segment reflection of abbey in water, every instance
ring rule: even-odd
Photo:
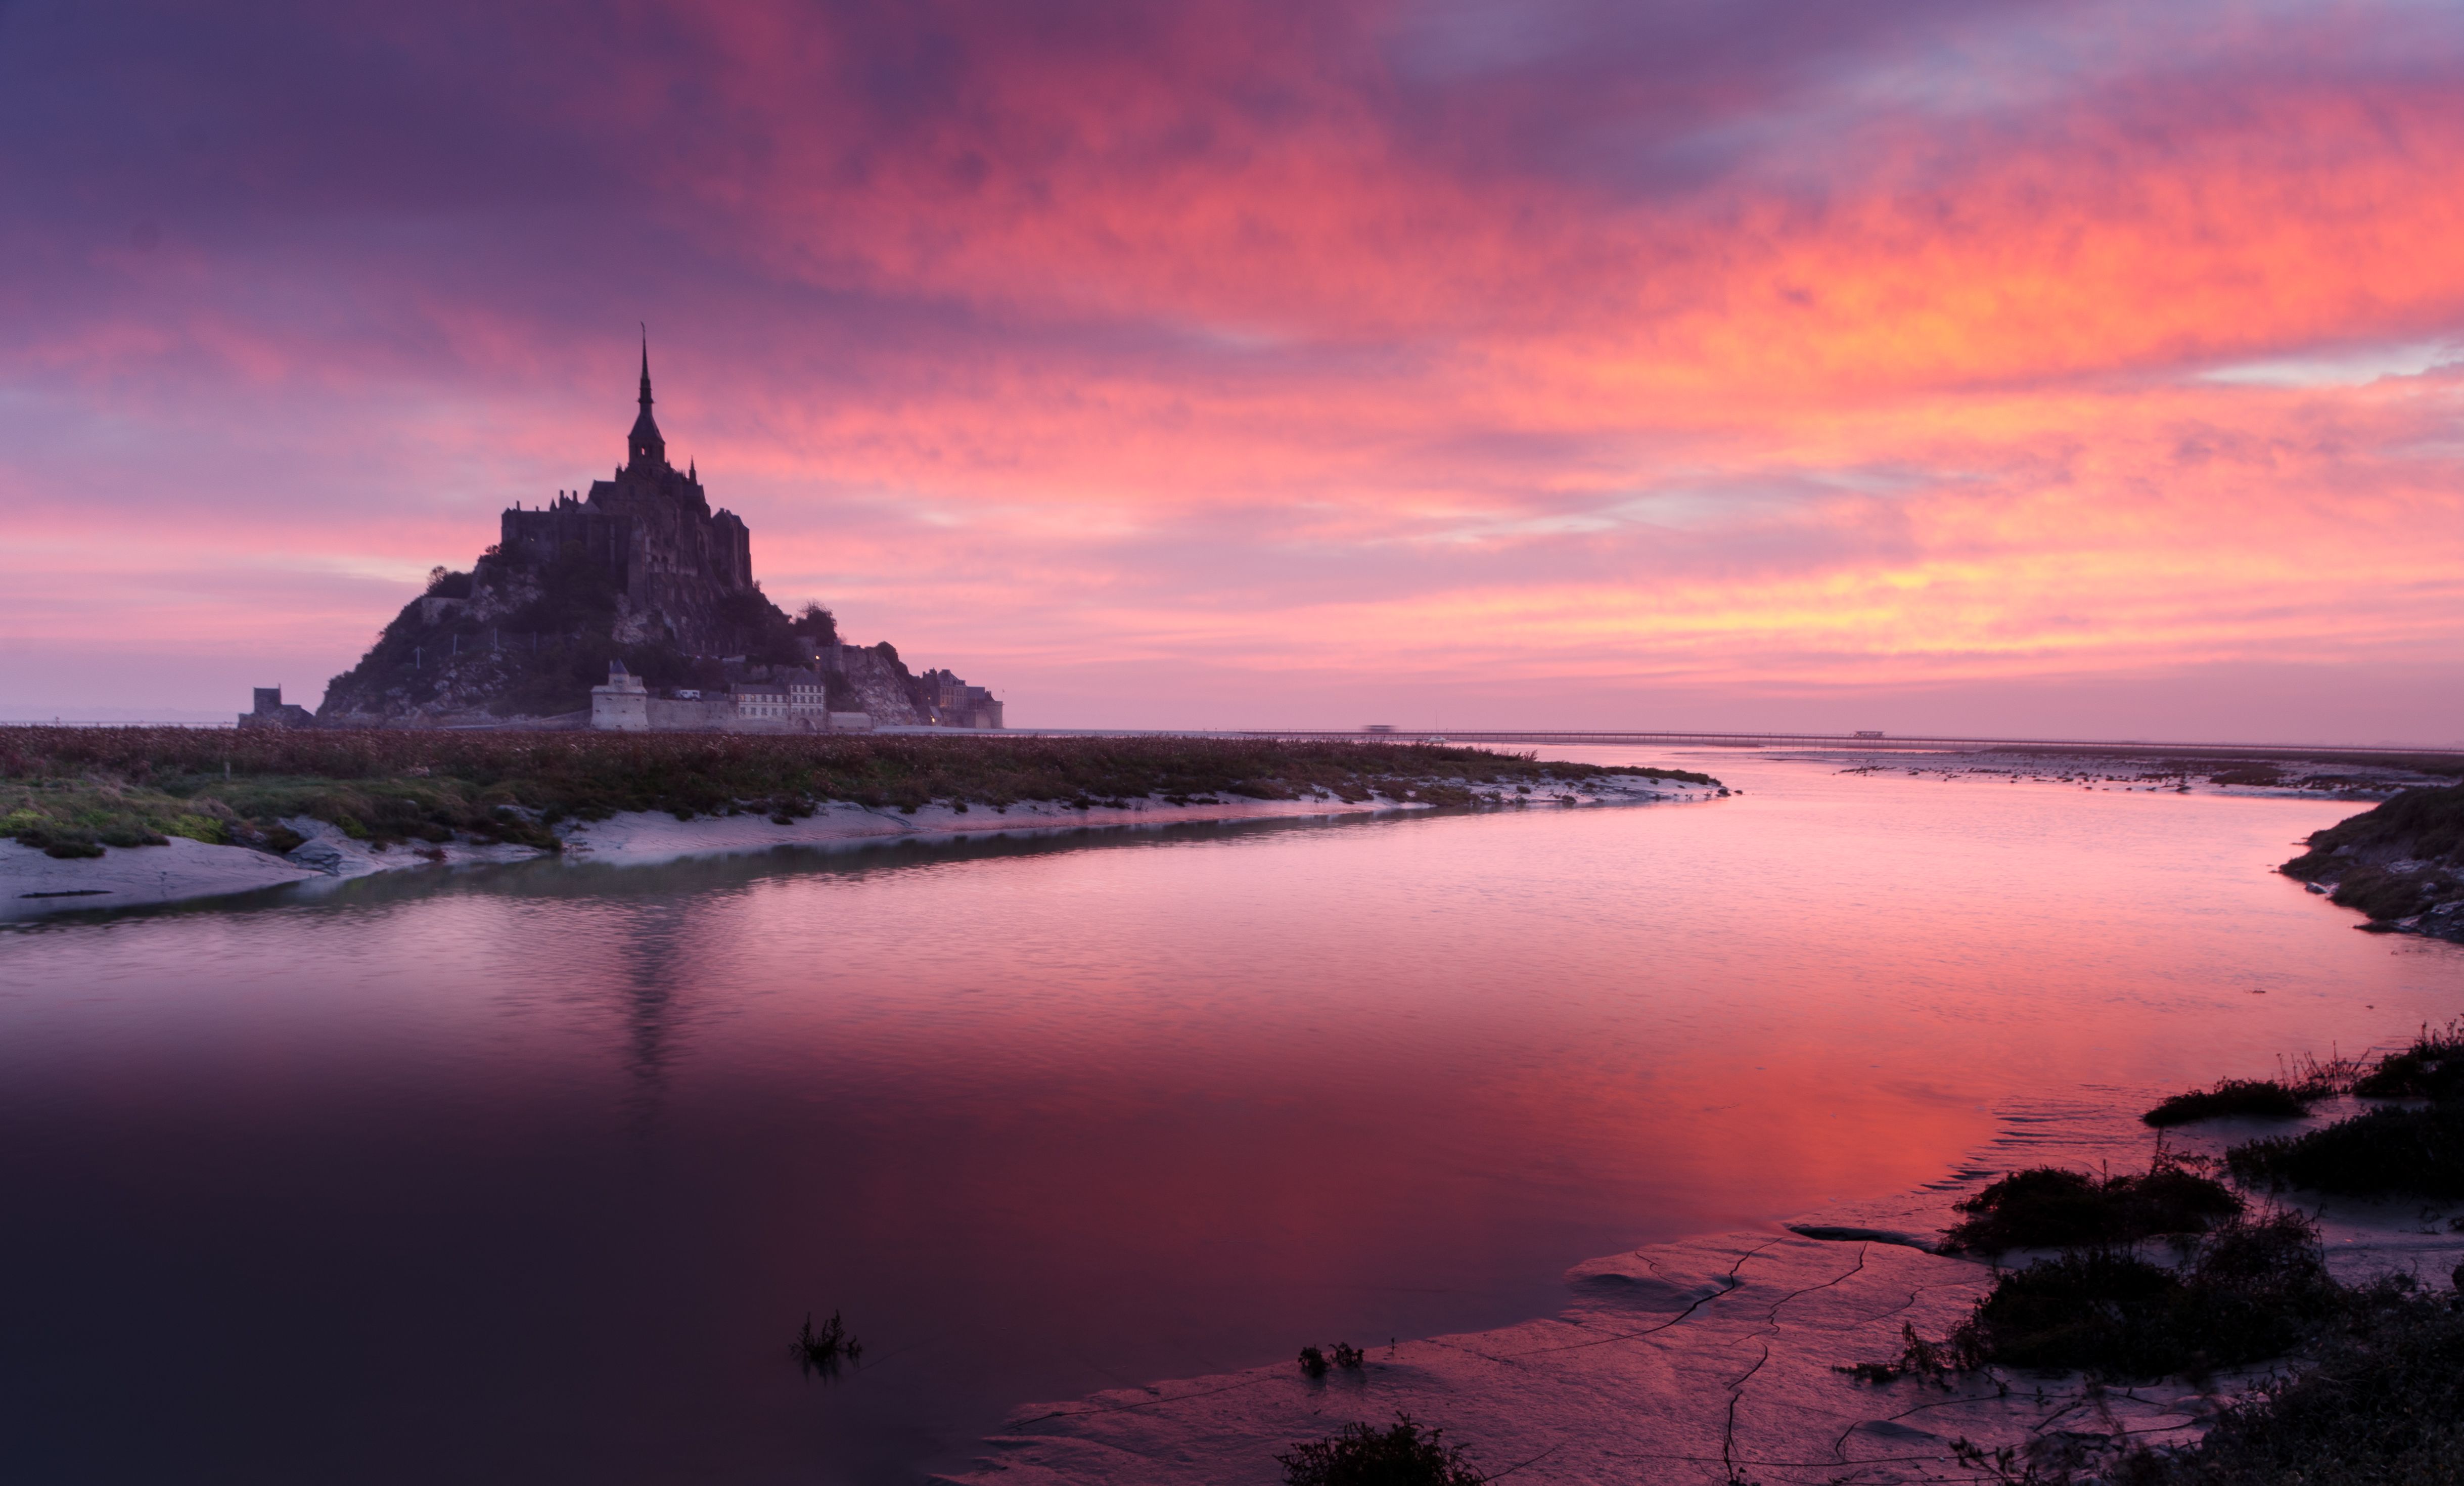
[[[504,511],[498,540],[465,572],[434,569],[426,593],[407,604],[354,670],[334,678],[311,724],[297,707],[263,707],[241,718],[242,726],[483,725],[813,732],[900,725],[1001,728],[1003,704],[944,670],[913,676],[887,642],[864,648],[842,643],[831,612],[813,603],[793,618],[768,600],[753,577],[750,529],[733,512],[712,507],[693,464],[674,470],[656,421],[645,347],[637,415],[627,438],[627,460],[583,493],[559,492],[552,504]]]

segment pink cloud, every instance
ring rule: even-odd
[[[1023,722],[1352,722],[1370,699],[1439,697],[1463,714],[1610,726],[1880,703],[2004,718],[2030,686],[2060,716],[2134,733],[2344,726],[2297,697],[2334,695],[2354,727],[2464,734],[2452,691],[2401,684],[2457,641],[2457,380],[2426,367],[2464,322],[2460,50],[2401,5],[2164,13],[2071,3],[1997,7],[634,7],[601,28],[483,12],[308,13],[254,36],[160,29],[117,51],[53,16],[56,78],[17,72],[2,113],[60,147],[0,168],[22,211],[0,233],[35,271],[0,291],[20,331],[0,346],[0,458],[11,539],[0,555],[0,699],[43,706],[148,685],[176,706],[236,696],[253,671],[337,672],[430,562],[467,563],[505,505],[584,484],[619,455],[631,320],[649,318],[670,439],[748,521],[773,596],[832,602],[850,630],[997,687]],[[2433,347],[2380,381],[2211,380],[2218,366],[2366,345]],[[165,652],[196,657],[179,681],[146,669]],[[2387,676],[2382,701],[2321,677]]]

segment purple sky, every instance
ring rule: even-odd
[[[1834,727],[2420,743],[2461,740],[2458,352],[2464,310],[2464,28],[2433,4],[1319,4],[0,6],[0,716],[230,714],[261,683],[312,703],[438,563],[468,566],[507,505],[586,485],[622,456],[637,321],[648,320],[670,448],[753,527],[755,570],[774,599],[831,604],[848,633],[995,688],[1019,724]]]

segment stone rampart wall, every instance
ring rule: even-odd
[[[602,688],[594,690],[591,726],[594,730],[779,734],[820,734],[832,729],[822,714],[779,718],[739,716],[735,701],[727,699],[681,699],[653,697],[644,693]],[[853,730],[854,718],[842,713],[841,730]]]

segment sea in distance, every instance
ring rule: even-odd
[[[0,934],[1,1476],[32,1482],[897,1482],[964,1466],[1021,1405],[1288,1359],[1300,1346],[1479,1329],[1552,1312],[1568,1265],[1652,1241],[1759,1226],[1936,1182],[2027,1110],[2275,1073],[2277,1055],[2392,1045],[2464,1009],[2464,950],[2351,929],[2358,920],[2269,870],[2361,804],[1915,776],[1718,751],[1635,760],[1709,769],[1745,792],[1704,804],[1408,815],[701,859],[628,868],[556,863],[363,879],[327,894],[66,918]],[[800,1324],[837,1313],[866,1347],[858,1367],[809,1379],[789,1356]]]

